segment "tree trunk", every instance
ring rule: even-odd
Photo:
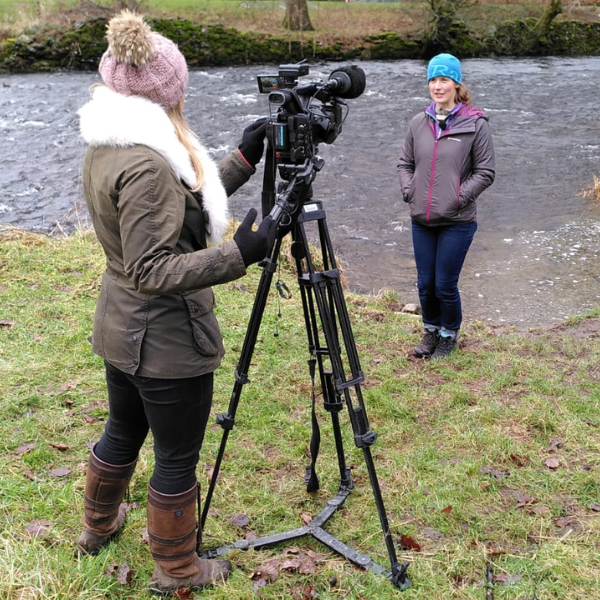
[[[538,52],[541,38],[547,35],[551,24],[555,17],[562,13],[562,4],[561,0],[550,0],[536,24],[531,30],[528,37],[528,46],[530,54]]]
[[[535,34],[539,37],[547,33],[551,23],[558,15],[562,13],[562,0],[550,0],[549,5],[545,9],[535,27]]]
[[[283,23],[284,27],[292,31],[313,31],[314,29],[310,21],[308,9],[307,0],[286,0],[286,12]]]

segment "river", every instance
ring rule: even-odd
[[[463,77],[474,95],[474,104],[488,114],[494,135],[497,167],[496,182],[478,199],[478,230],[460,280],[465,318],[514,325],[520,328],[550,326],[600,305],[598,254],[600,250],[600,203],[580,195],[600,172],[600,122],[594,106],[600,58],[479,59],[463,60]],[[348,100],[349,114],[335,143],[319,145],[319,154],[326,160],[313,185],[314,197],[323,201],[337,257],[342,262],[351,290],[361,292],[395,291],[402,302],[418,302],[408,211],[399,194],[395,165],[408,122],[428,101],[424,61],[374,62],[357,63],[366,72],[367,88],[359,98]],[[93,73],[63,73],[0,76],[0,225],[64,235],[89,224],[81,193],[80,166],[85,147],[78,133],[77,109],[87,101],[89,86],[100,79]],[[191,71],[185,110],[188,120],[217,159],[238,144],[242,129],[254,119],[268,114],[267,96],[258,92],[256,75],[278,71],[272,67],[211,68]],[[256,176],[230,199],[234,216],[241,220],[251,205],[260,210],[262,163]],[[327,78],[337,64],[313,64],[304,80]]]

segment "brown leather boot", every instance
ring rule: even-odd
[[[196,509],[199,499],[199,487],[196,483],[190,490],[179,494],[171,495],[161,494],[149,486],[148,495],[148,534],[150,550],[156,565],[149,586],[150,591],[165,594],[173,593],[182,588],[201,588],[228,577],[231,567],[228,561],[201,559],[196,553]]]
[[[85,482],[84,501],[83,530],[77,543],[78,551],[83,554],[97,554],[101,548],[107,544],[116,536],[123,526],[126,518],[125,508],[121,503],[128,486],[137,461],[124,465],[113,465],[103,462],[97,457],[92,449],[89,459]]]

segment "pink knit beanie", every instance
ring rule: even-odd
[[[105,85],[116,92],[126,95],[141,96],[161,105],[167,111],[177,105],[183,96],[187,85],[188,73],[186,61],[176,44],[152,30],[142,17],[128,10],[124,10],[108,22],[107,30],[108,49],[101,58],[99,72]]]

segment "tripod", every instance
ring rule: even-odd
[[[310,535],[361,568],[385,575],[398,589],[405,590],[412,584],[406,573],[409,563],[399,564],[389,526],[370,448],[378,436],[369,427],[360,385],[364,381],[340,281],[340,272],[337,266],[322,204],[312,199],[311,183],[323,163],[322,159],[313,159],[297,167],[279,194],[279,200],[269,214],[279,223],[287,221],[286,227],[280,226],[271,253],[261,264],[263,268],[247,331],[235,374],[235,381],[227,413],[218,415],[217,421],[224,431],[200,521],[204,527],[229,434],[234,425],[235,416],[243,386],[248,382],[248,372],[273,276],[276,270],[283,237],[290,232],[292,237],[292,254],[296,267],[310,354],[309,367],[314,389],[315,372],[318,372],[325,410],[330,414],[340,476],[339,491],[309,524],[299,528],[249,541],[243,540],[202,553],[209,558],[220,556],[234,549],[260,548]],[[339,416],[345,405],[348,411],[356,445],[363,453],[391,565],[388,571],[365,554],[361,554],[334,537],[323,528],[328,519],[343,505],[354,485],[345,457]],[[311,465],[306,468],[305,483],[309,492],[319,490],[319,483],[315,467],[320,444],[320,434],[315,412],[315,400],[313,391]],[[316,223],[323,267],[318,271],[310,251],[306,230],[307,223]],[[266,210],[263,197],[263,215]]]

